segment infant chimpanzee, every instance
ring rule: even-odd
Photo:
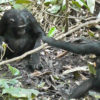
[[[29,11],[25,10],[20,10],[13,9],[6,11],[2,17],[0,21],[0,40],[2,43],[2,40],[6,42],[11,50],[8,49],[8,47],[5,55],[4,58],[6,57],[8,58],[12,58],[20,55],[26,52],[39,46],[40,46],[40,39],[42,35],[45,35],[45,33],[41,27],[33,16]],[[37,52],[31,55],[30,56],[29,62],[33,67],[33,68],[38,66],[40,62],[39,52]],[[2,47],[1,50],[2,52]]]

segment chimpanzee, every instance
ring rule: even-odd
[[[81,85],[75,88],[72,93],[69,97],[70,98],[80,98],[82,96],[91,89],[93,89],[97,91],[100,91],[100,56],[99,58],[100,54],[100,41],[95,41],[89,40],[85,42],[87,43],[74,43],[66,42],[58,40],[55,40],[55,39],[44,36],[42,36],[42,40],[47,43],[51,45],[52,46],[53,46],[69,51],[75,53],[84,55],[87,54],[94,54],[98,57],[95,59],[96,63],[96,76],[91,76],[88,80],[84,81]]]
[[[10,58],[18,56],[26,52],[39,46],[40,46],[40,39],[42,35],[45,35],[45,33],[36,20],[30,12],[26,10],[21,10],[11,9],[7,11],[6,11],[2,17],[0,21],[0,38],[3,38],[4,42],[8,44],[8,45],[11,50],[9,50],[8,47],[5,55],[5,57]],[[30,65],[32,64],[33,68],[34,67],[38,66],[40,62],[39,63],[40,58],[39,56],[39,52],[36,53],[31,55],[29,61]]]

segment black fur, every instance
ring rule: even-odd
[[[26,10],[18,10],[13,9],[6,11],[2,17],[0,21],[0,37],[4,39],[4,41],[8,44],[9,48],[13,50],[13,52],[11,52],[8,48],[5,55],[5,57],[10,58],[18,56],[26,52],[39,46],[40,46],[40,39],[42,35],[45,35],[45,33],[40,26],[36,20],[30,12]],[[39,64],[40,57],[39,56],[39,52],[36,53],[31,55],[30,58],[32,60],[28,60],[31,61],[33,67],[33,63],[35,67],[36,66]]]

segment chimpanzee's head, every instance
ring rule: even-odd
[[[5,19],[5,25],[7,25],[7,30],[12,30],[10,31],[14,33],[12,34],[15,34],[19,36],[24,35],[26,30],[26,27],[28,23],[27,22],[27,18],[24,17],[26,16],[22,15],[24,14],[20,12],[20,10],[11,9],[11,10],[5,12],[1,20],[3,20],[4,21]]]

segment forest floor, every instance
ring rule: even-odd
[[[89,71],[87,70],[88,66],[87,61],[92,61],[90,55],[89,56],[87,55],[84,56],[76,54],[53,47],[46,47],[41,50],[41,55],[40,53],[41,58],[41,62],[43,66],[42,69],[35,70],[32,72],[27,71],[27,69],[25,65],[27,62],[25,59],[20,61],[14,62],[11,63],[12,66],[17,68],[20,70],[21,74],[22,77],[19,79],[22,83],[23,87],[28,88],[33,88],[39,91],[41,93],[37,96],[36,100],[67,100],[68,96],[76,86],[80,84],[83,81],[89,78]],[[63,34],[62,32],[62,28],[65,23],[64,22],[65,19],[59,16],[60,17],[54,16],[56,15],[51,15],[48,13],[44,12],[46,9],[43,5],[39,6],[36,5],[36,3],[33,4],[32,12],[35,17],[40,23],[42,27],[45,31],[47,34],[51,27],[56,26],[57,28],[57,35],[59,36]],[[96,8],[94,15],[92,15],[86,10],[88,9],[83,9],[82,11],[78,12],[70,8],[70,15],[71,17],[74,16],[74,18],[69,18],[69,30],[79,26],[79,25],[91,20],[96,19],[97,16],[100,10],[100,2],[96,2]],[[100,37],[100,33],[99,35],[100,29],[98,30],[93,29],[88,26],[85,27],[83,27],[78,30],[63,38],[63,40],[72,42],[79,38],[80,38],[83,36],[90,39],[99,39]],[[7,78],[11,78],[10,73],[8,70],[7,66],[3,65],[0,70],[0,76],[4,77],[3,76],[4,73],[7,73]],[[92,100],[94,99],[87,94],[82,98],[78,100]],[[90,31],[92,31],[95,35],[95,37],[91,37],[88,33]]]

